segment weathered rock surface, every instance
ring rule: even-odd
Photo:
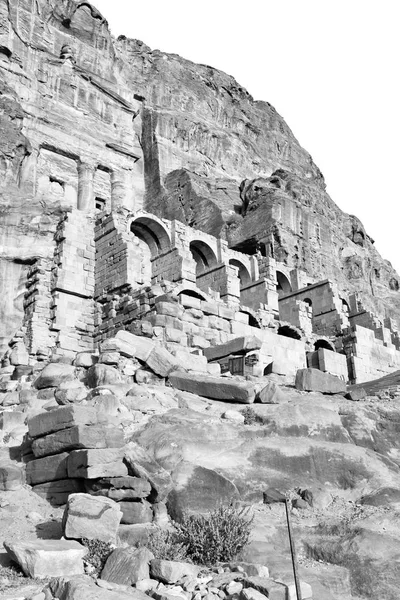
[[[83,483],[81,479],[68,478],[39,484],[33,486],[33,491],[41,497],[45,499],[53,506],[62,506],[66,504],[70,495],[83,492]]]
[[[118,529],[122,514],[118,504],[108,498],[100,497],[94,497],[89,494],[70,494],[63,516],[63,531],[66,538],[71,539],[79,539],[83,538],[94,539],[98,539],[107,542],[115,543]]]
[[[150,483],[154,497],[159,501],[164,500],[172,489],[173,485],[170,475],[167,470],[162,467],[145,449],[134,442],[131,442],[125,446],[124,453],[125,459],[130,469],[135,476],[145,479]]]
[[[59,577],[83,574],[84,570],[83,563],[83,558],[87,552],[87,549],[76,541],[64,540],[35,540],[33,541],[5,542],[4,546],[13,560],[19,564],[26,575],[35,578]]]

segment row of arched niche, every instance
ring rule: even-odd
[[[153,218],[146,216],[140,216],[133,220],[130,227],[131,232],[142,242],[142,250],[145,256],[149,257],[148,264],[147,283],[150,283],[152,275],[151,268],[151,261],[157,257],[171,250],[171,243],[169,234],[162,223]],[[190,251],[196,264],[196,278],[219,264],[217,257],[213,249],[208,243],[203,240],[197,239],[192,239],[189,245]],[[252,281],[252,277],[247,266],[237,258],[229,258],[229,264],[237,268],[241,289],[247,287]],[[276,270],[277,283],[276,287],[279,297],[286,295],[292,292],[292,287],[288,278],[285,274]]]

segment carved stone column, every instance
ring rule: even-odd
[[[78,199],[77,208],[85,212],[90,211],[94,209],[94,175],[96,170],[96,166],[81,162],[78,165]]]
[[[120,207],[123,207],[131,211],[135,209],[134,195],[132,175],[132,171],[124,170],[117,171],[112,171],[111,176],[111,202],[112,210],[115,210]]]

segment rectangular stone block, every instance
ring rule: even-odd
[[[138,336],[124,330],[119,330],[115,337],[122,340],[127,343],[131,345],[133,349],[133,356],[141,360],[146,361],[151,352],[155,346],[154,342],[147,338]]]
[[[55,455],[30,461],[26,466],[26,480],[29,485],[35,485],[41,483],[64,479],[68,478],[67,469],[68,452]]]
[[[129,471],[123,461],[123,453],[120,449],[111,448],[109,449],[102,449],[76,450],[70,453],[67,466],[69,477],[74,478],[95,479],[103,477],[126,477]]]
[[[255,396],[255,388],[253,384],[223,377],[213,377],[192,373],[188,374],[179,372],[174,372],[169,376],[169,380],[172,386],[180,390],[189,392],[204,397],[212,399],[249,404],[254,402]]]
[[[209,362],[232,354],[245,353],[252,350],[261,349],[262,345],[262,341],[254,336],[243,336],[231,340],[224,344],[204,349],[204,354]]]
[[[29,435],[34,438],[64,429],[80,425],[95,425],[98,421],[96,409],[86,406],[70,405],[65,406],[46,412],[39,413],[28,420],[28,425]]]
[[[35,439],[32,444],[32,450],[35,457],[41,457],[59,453],[65,451],[69,451],[86,448],[94,449],[109,448],[119,448],[123,446],[124,442],[122,431],[114,427],[107,427],[99,425],[95,426],[76,426],[53,433],[44,437]]]

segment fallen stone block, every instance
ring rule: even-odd
[[[346,385],[344,381],[333,375],[313,368],[308,368],[304,369],[299,369],[296,374],[295,385],[296,389],[303,391],[313,391],[328,394],[344,394],[346,391]]]
[[[102,448],[100,449],[84,449],[72,451],[69,455],[67,463],[68,476],[74,478],[95,479],[105,477],[119,476],[123,477],[128,475],[128,470],[123,461],[123,453],[121,449],[117,448]]]
[[[180,366],[177,360],[169,351],[164,348],[160,346],[155,346],[151,352],[146,360],[146,363],[149,368],[157,374],[162,377],[166,377],[173,371],[179,369]]]
[[[151,577],[167,584],[172,584],[177,582],[184,577],[196,578],[201,568],[192,564],[184,562],[163,560],[159,559],[153,559],[150,563],[150,569]]]
[[[169,375],[169,381],[173,387],[180,390],[190,392],[206,398],[234,402],[249,404],[254,402],[255,396],[255,386],[251,383],[244,381],[239,381],[232,379],[220,377],[213,377],[191,373],[190,374],[178,372],[174,372]]]
[[[156,345],[153,341],[146,337],[138,336],[123,330],[117,332],[115,337],[117,340],[121,340],[129,344],[132,348],[132,354],[131,356],[139,359],[145,362]]]
[[[203,372],[207,372],[207,365],[208,367],[207,359],[205,356],[188,352],[184,350],[179,349],[175,351],[175,357],[179,364],[184,365],[185,369],[191,371]]]
[[[115,427],[108,427],[99,425],[87,426],[83,425],[61,430],[41,438],[36,438],[32,444],[32,451],[35,457],[41,457],[66,451],[71,451],[77,449],[89,449],[118,448],[124,446],[123,432]]]
[[[56,431],[69,428],[80,425],[93,425],[98,423],[97,411],[93,408],[88,406],[78,406],[72,405],[70,406],[65,406],[52,410],[48,412],[44,411],[28,419],[28,425],[29,435],[33,438],[40,437]]]
[[[57,387],[64,381],[73,381],[75,374],[75,367],[71,365],[60,363],[50,363],[43,369],[37,379],[35,380],[34,385],[37,389],[42,389],[46,388]]]
[[[84,573],[83,558],[87,552],[87,548],[75,541],[63,540],[36,540],[30,541],[4,542],[4,546],[11,559],[20,565],[26,576],[37,578],[59,577],[67,575],[79,575]]]
[[[129,548],[116,548],[109,556],[101,573],[101,579],[124,585],[133,585],[137,582],[144,579],[149,579],[150,575],[149,563],[155,556],[146,548]]]
[[[62,506],[66,504],[69,497],[72,494],[83,492],[83,487],[82,480],[68,478],[70,479],[59,480],[44,483],[32,486],[32,489],[35,493],[49,502],[53,506]]]
[[[77,354],[74,362],[74,366],[77,367],[89,368],[98,362],[98,358],[99,357],[94,354],[87,352],[81,352]]]
[[[145,500],[138,501],[122,501],[118,503],[121,510],[122,510],[123,514],[121,521],[122,524],[139,524],[148,523],[152,522],[153,518],[153,513],[152,508],[150,503]]]
[[[244,354],[252,350],[260,349],[262,345],[262,341],[254,336],[243,336],[232,339],[226,343],[203,349],[204,354],[209,362],[234,354]]]
[[[98,539],[105,542],[116,543],[117,533],[122,514],[118,504],[110,499],[102,497],[96,497],[86,494],[79,493],[70,495],[65,509],[62,523],[64,536],[68,539],[80,539],[84,538],[93,539]]]
[[[68,478],[67,468],[68,452],[55,455],[30,461],[26,466],[26,480],[29,485],[35,485],[41,483],[64,479]]]
[[[164,500],[172,489],[173,485],[170,474],[151,457],[146,450],[134,442],[131,442],[125,446],[124,454],[125,460],[133,474],[138,477],[145,479],[150,483],[152,490],[152,496],[158,501]]]
[[[280,388],[276,383],[272,382],[268,382],[268,384],[257,394],[256,398],[259,402],[267,404],[280,404],[288,401],[288,398],[284,392]]]
[[[110,498],[115,501],[141,499],[147,498],[151,492],[151,485],[147,480],[137,477],[127,476],[125,477],[111,477],[85,481],[85,488],[86,492],[95,495],[102,495]]]

